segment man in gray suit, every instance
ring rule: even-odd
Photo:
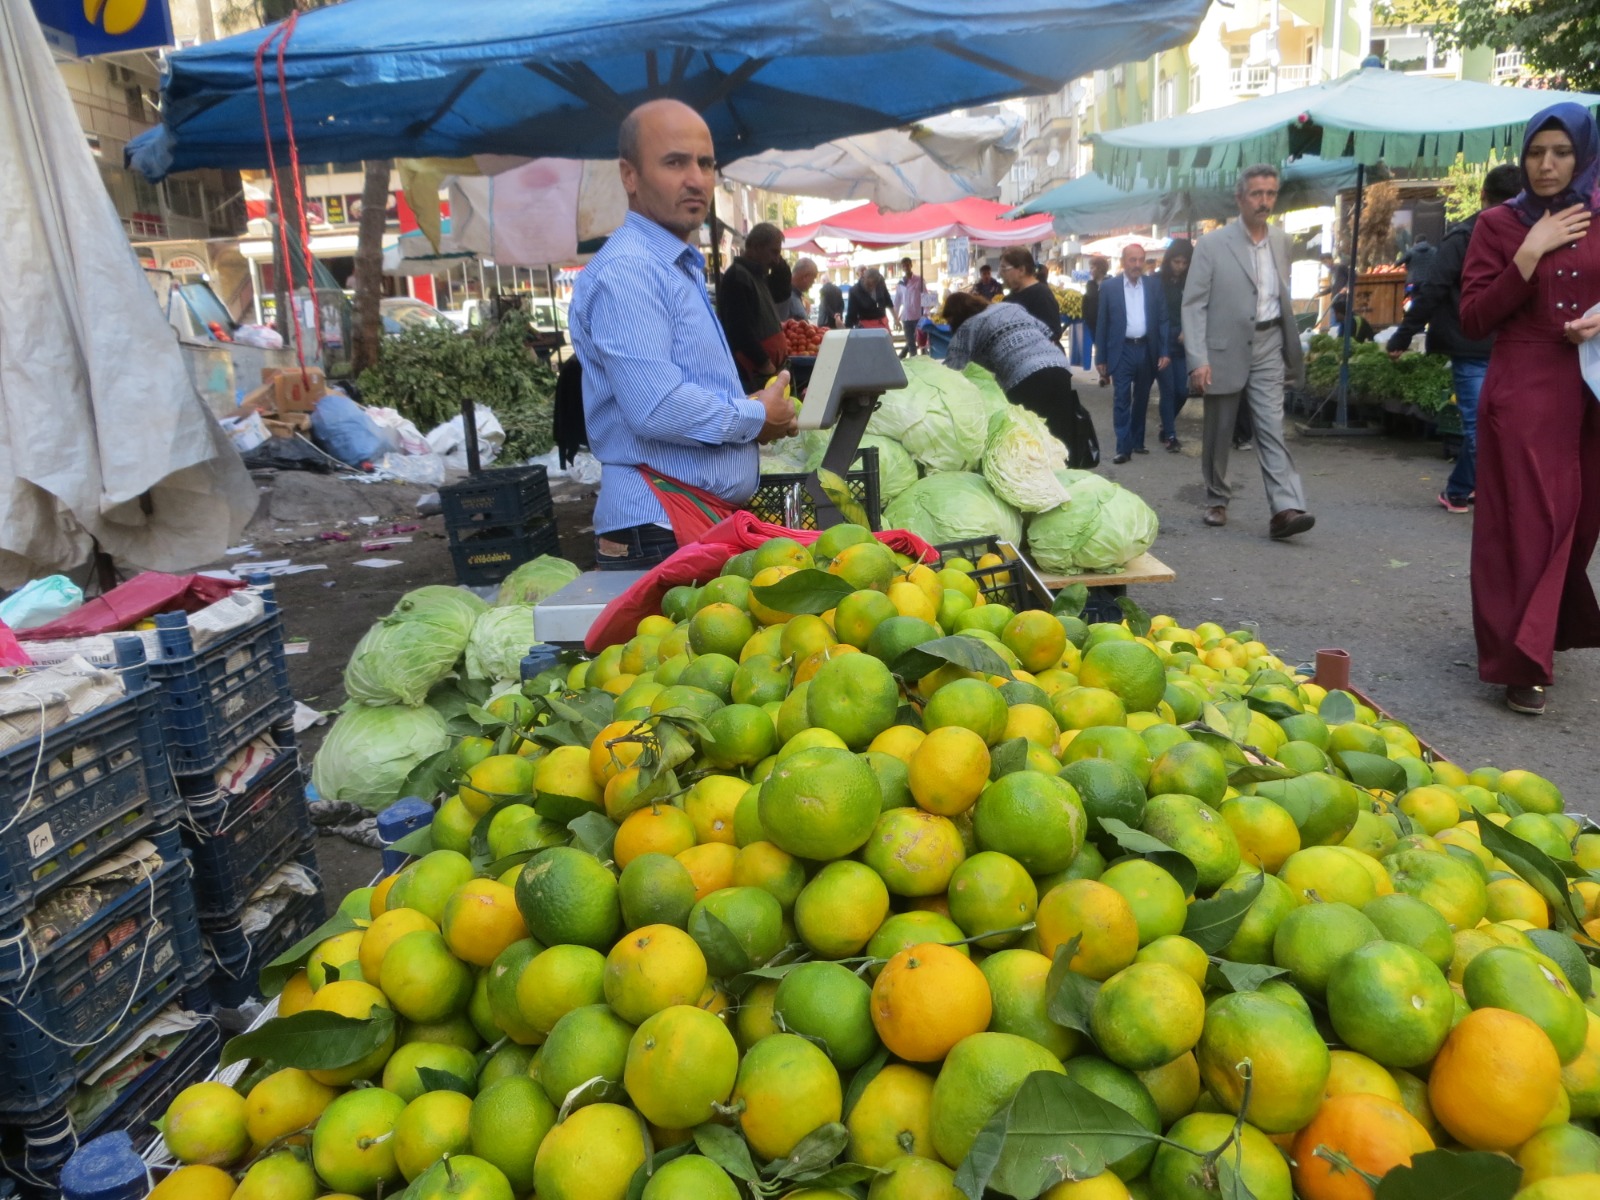
[[[1241,219],[1202,237],[1196,245],[1184,295],[1182,322],[1192,381],[1204,393],[1202,467],[1207,489],[1206,525],[1225,526],[1232,490],[1226,474],[1238,405],[1247,404],[1255,425],[1256,448],[1272,515],[1268,531],[1273,539],[1288,538],[1313,528],[1315,518],[1307,512],[1303,485],[1283,437],[1285,374],[1297,382],[1303,377],[1304,363],[1291,305],[1287,235],[1267,223],[1277,200],[1280,175],[1274,166],[1261,164],[1245,169],[1235,188]]]

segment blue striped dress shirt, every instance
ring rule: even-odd
[[[636,469],[641,464],[739,505],[748,500],[758,483],[758,438],[765,423],[764,405],[744,395],[733,360],[705,287],[703,254],[648,218],[632,211],[578,277],[569,314],[572,341],[583,367],[583,396],[589,446],[604,468],[594,520],[599,535],[647,523],[667,524],[666,512]]]

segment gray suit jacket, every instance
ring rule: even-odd
[[[1212,378],[1207,394],[1230,394],[1244,389],[1252,361],[1252,342],[1255,337],[1256,289],[1249,238],[1241,220],[1236,219],[1223,228],[1202,236],[1197,243],[1185,286],[1182,320],[1187,363],[1190,370],[1209,364]],[[1287,378],[1296,384],[1303,379],[1303,357],[1291,304],[1287,236],[1279,227],[1271,226],[1268,233],[1279,281],[1279,303]]]

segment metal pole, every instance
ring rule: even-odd
[[[1350,250],[1347,263],[1346,306],[1342,332],[1342,354],[1338,386],[1335,426],[1342,429],[1348,427],[1349,367],[1352,344],[1352,328],[1355,320],[1354,297],[1364,186],[1364,164],[1358,163]]]
[[[717,186],[714,180],[709,208],[711,239],[711,252],[709,257],[712,281],[720,281],[721,269],[719,224],[717,214]]]

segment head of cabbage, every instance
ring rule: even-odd
[[[1042,418],[1020,406],[1009,405],[990,417],[988,444],[983,459],[983,475],[1000,498],[1024,512],[1042,512],[1066,502],[1066,489],[1054,474],[1067,460],[1066,447],[1050,433]]]
[[[1028,549],[1037,565],[1054,572],[1108,572],[1120,569],[1152,545],[1160,528],[1156,514],[1138,495],[1102,477],[1081,471],[1060,471],[1056,476],[1067,491],[1068,503],[1033,517],[1028,524]]]
[[[501,584],[496,599],[496,606],[537,604],[577,578],[582,573],[575,564],[556,556],[541,555],[516,568]]]
[[[444,720],[430,708],[392,705],[374,707],[357,705],[347,708],[336,720],[313,761],[312,782],[322,799],[355,803],[371,811],[377,811],[398,800],[406,778],[423,760],[450,747]]]
[[[479,616],[469,637],[464,656],[465,673],[469,679],[482,679],[500,682],[519,679],[522,660],[535,640],[533,607],[529,605],[509,605],[490,609]]]
[[[488,609],[484,602],[462,588],[434,585],[407,592],[389,615],[376,623],[358,643],[347,664],[343,680],[350,700],[367,705],[405,704],[415,706],[423,704],[430,688],[451,674],[466,645],[477,617]]]
[[[897,441],[921,465],[935,471],[960,472],[972,470],[981,460],[987,438],[988,411],[981,391],[971,380],[930,357],[918,356],[903,362],[909,385],[884,393],[868,424],[869,432]]]
[[[962,370],[962,374],[978,388],[986,409],[991,412],[1003,410],[1010,405],[1010,401],[993,373],[975,362],[969,362]]]
[[[935,544],[982,538],[993,538],[1018,544],[1022,534],[1022,518],[1012,507],[998,497],[981,475],[970,473],[935,473],[918,480],[883,511],[885,528],[904,528]]]

